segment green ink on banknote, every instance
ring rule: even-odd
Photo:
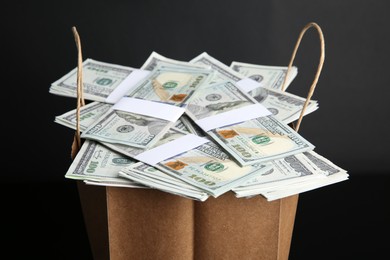
[[[167,81],[169,82],[165,82],[163,85],[164,88],[173,88],[177,87],[178,83],[173,81]]]
[[[223,170],[224,169],[224,165],[222,163],[216,162],[210,162],[212,163],[207,163],[205,166],[206,169],[210,171],[217,172],[219,172]]]
[[[252,142],[254,142],[256,144],[265,145],[269,143],[271,141],[270,137],[263,135],[257,135],[251,138]]]
[[[99,79],[95,82],[99,85],[101,85],[106,86],[111,84],[112,82],[112,80],[108,78],[103,78]]]

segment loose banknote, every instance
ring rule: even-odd
[[[250,78],[258,82],[264,87],[278,90],[282,90],[282,86],[287,73],[288,67],[282,66],[274,66],[260,65],[233,61],[230,66],[233,70],[241,74],[242,76]],[[298,70],[296,66],[292,66],[287,80],[286,81],[285,89],[282,91],[286,90],[295,77],[297,76]]]
[[[208,135],[219,144],[233,157],[237,160],[240,165],[244,166],[285,157],[294,154],[314,149],[314,146],[306,140],[285,123],[276,119],[273,115],[259,117],[234,124],[218,127],[207,131]],[[257,103],[254,99],[244,92],[232,82],[228,81],[221,83],[217,83],[204,87],[193,96],[187,106],[186,113],[196,124],[197,120],[206,118],[248,105]]]

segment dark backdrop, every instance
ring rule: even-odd
[[[291,259],[319,259],[328,257],[375,256],[385,252],[385,241],[377,237],[382,233],[388,236],[388,202],[389,166],[387,161],[389,140],[389,100],[390,91],[388,86],[390,33],[388,28],[390,5],[386,0],[331,1],[262,1],[258,0],[228,1],[185,1],[181,0],[157,1],[146,0],[142,1],[70,1],[15,1],[2,4],[2,53],[3,117],[2,130],[6,157],[1,177],[4,195],[2,199],[5,206],[4,223],[8,223],[12,234],[4,238],[12,247],[12,251],[22,254],[27,251],[13,249],[28,245],[30,254],[47,257],[59,254],[72,260],[77,253],[83,259],[90,257],[76,189],[73,181],[64,179],[64,175],[71,162],[69,154],[74,131],[54,123],[54,117],[75,108],[77,100],[48,94],[50,84],[77,66],[77,51],[71,28],[76,25],[82,41],[83,57],[133,67],[140,67],[152,51],[176,60],[190,60],[204,51],[228,65],[233,61],[267,65],[287,66],[299,33],[308,22],[315,22],[321,26],[325,37],[326,59],[316,90],[312,98],[319,101],[319,110],[305,117],[299,132],[316,146],[315,150],[349,172],[350,180],[301,194],[298,208],[291,253]],[[312,29],[306,33],[294,63],[298,68],[298,75],[288,89],[293,93],[305,97],[317,69],[320,47],[317,33]]]

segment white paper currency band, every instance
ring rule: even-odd
[[[222,113],[218,114],[195,121],[195,123],[205,131],[207,131],[221,127],[238,123],[242,122],[256,118],[270,115],[272,113],[261,104],[253,104],[247,106],[235,109]]]
[[[195,148],[209,141],[208,139],[200,137],[196,135],[192,134],[188,134],[184,136],[177,139],[156,147],[146,151],[138,155],[134,158],[150,165],[154,165],[158,163],[174,156],[190,150]]]
[[[139,82],[145,78],[150,74],[150,71],[146,70],[134,70],[114,89],[106,99],[106,102],[109,103],[114,104],[124,96]]]
[[[235,83],[243,90],[243,91],[247,93],[252,90],[262,86],[263,84],[260,83],[252,79],[248,78],[245,78]]]
[[[167,120],[172,122],[176,122],[181,115],[185,112],[185,109],[183,108],[168,104],[162,103],[146,100],[134,98],[126,97],[122,97],[113,107],[114,110],[120,110],[133,113],[149,116],[153,117]]]

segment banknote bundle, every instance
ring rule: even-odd
[[[348,179],[348,173],[315,151],[315,146],[294,130],[290,125],[299,118],[306,99],[284,90],[292,83],[298,72],[294,66],[287,75],[287,67],[259,65],[233,61],[230,66],[204,52],[189,61],[180,61],[152,52],[140,68],[136,68],[88,59],[83,62],[83,97],[87,103],[78,110],[73,109],[55,117],[55,122],[74,130],[79,126],[83,142],[81,147],[65,175],[69,179],[83,180],[86,184],[146,189],[157,189],[194,200],[205,201],[211,196],[216,197],[231,191],[239,198],[260,195],[272,200],[311,190]],[[49,93],[71,98],[77,98],[77,67],[53,82],[49,89]],[[318,110],[318,101],[309,100],[304,116]]]

